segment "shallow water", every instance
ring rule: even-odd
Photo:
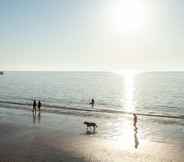
[[[184,72],[159,72],[135,73],[127,73],[121,74],[106,72],[5,72],[5,74],[0,76],[0,105],[6,107],[11,107],[22,106],[31,108],[32,100],[35,99],[40,99],[49,111],[57,109],[57,111],[61,108],[77,108],[86,110],[91,109],[89,103],[91,98],[95,98],[95,106],[94,110],[107,111],[111,113],[115,111],[130,112],[135,112],[145,114],[152,114],[170,116],[179,116],[183,119],[184,111],[183,104],[184,106],[184,85],[183,87],[184,79]]]

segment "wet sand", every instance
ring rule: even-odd
[[[175,125],[165,123],[157,121],[157,124],[169,129],[164,133],[161,133],[154,128],[150,129],[149,124],[138,123],[138,131],[133,128],[132,119],[130,116],[120,116],[101,117],[93,115],[86,116],[82,115],[60,114],[46,113],[44,112],[40,114],[38,112],[35,116],[29,111],[0,108],[0,161],[31,162],[33,161],[38,162],[42,161],[45,162],[49,161],[56,162],[60,162],[64,161],[69,162],[133,162],[183,162],[184,148],[184,144],[180,139],[180,135],[183,131],[180,132],[178,136],[167,134],[175,130]],[[98,125],[97,132],[94,134],[86,134],[86,129],[83,123],[85,121],[95,121]],[[168,140],[164,140],[167,136]]]

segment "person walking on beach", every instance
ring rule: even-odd
[[[38,106],[38,111],[40,112],[42,104],[39,99]]]
[[[33,100],[33,111],[32,109],[33,113],[36,112],[36,107],[37,103],[36,105],[36,100]]]
[[[95,102],[94,98],[92,98],[90,103],[93,109]]]
[[[137,128],[137,117],[136,113],[133,113],[133,125],[135,128],[136,130]]]

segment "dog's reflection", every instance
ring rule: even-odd
[[[39,111],[37,116],[36,113],[36,112],[33,112],[33,124],[36,124],[36,121],[39,123],[40,123],[41,119],[41,113]],[[36,119],[37,119],[38,120],[36,120]]]

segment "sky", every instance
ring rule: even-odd
[[[184,1],[182,0],[0,0],[0,69],[5,70],[119,70],[123,69],[156,70],[184,70]]]

